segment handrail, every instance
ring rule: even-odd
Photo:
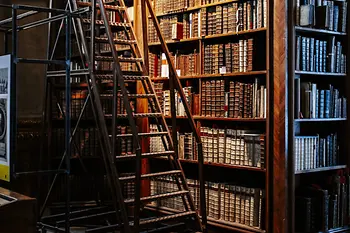
[[[130,126],[133,136],[134,141],[134,145],[136,148],[136,162],[135,171],[136,169],[135,178],[135,198],[134,219],[133,223],[134,230],[138,231],[140,222],[140,211],[141,203],[140,199],[141,187],[141,145],[136,126],[136,124],[129,102],[126,86],[124,81],[122,69],[121,69],[116,49],[112,32],[109,26],[109,22],[108,18],[104,4],[102,0],[98,0],[99,5],[101,14],[105,25],[106,32],[109,43],[114,61],[114,72],[113,78],[114,90],[118,89],[118,83],[121,90],[124,104]],[[93,9],[97,8],[94,0],[92,2]],[[116,112],[113,112],[113,118],[116,119]],[[117,94],[115,90],[113,93],[115,99]],[[114,135],[116,130],[114,127],[113,132]]]
[[[202,223],[203,231],[206,232],[207,218],[206,212],[205,191],[204,177],[203,168],[203,161],[204,163],[203,154],[202,143],[201,138],[195,125],[194,119],[190,111],[189,106],[182,87],[180,80],[178,76],[173,62],[171,58],[169,50],[165,40],[162,34],[158,20],[155,13],[149,0],[143,0],[146,2],[147,6],[155,27],[158,36],[160,40],[160,44],[162,49],[165,54],[169,67],[169,76],[170,80],[175,86],[182,100],[186,114],[188,118],[189,122],[191,128],[194,133],[195,138],[198,145],[198,157],[199,169],[200,191],[200,204],[201,208],[200,208],[202,219]],[[148,57],[148,54],[143,55]],[[175,115],[171,117],[176,117]]]

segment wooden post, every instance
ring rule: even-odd
[[[144,29],[147,29],[147,23],[142,20],[142,4],[141,2],[145,0],[134,0],[134,30],[138,44],[139,44],[141,53],[143,58],[147,61],[148,54],[142,54],[148,51],[148,47],[147,39],[143,37]],[[136,121],[138,127],[140,132],[149,132],[149,122],[148,118],[141,118]],[[136,107],[136,111],[145,113],[148,112],[148,107],[149,105],[147,99],[138,99]],[[149,180],[143,180],[142,183],[141,196],[150,196],[150,184]],[[149,142],[150,142],[149,138],[142,138],[141,143],[142,153],[149,152]],[[142,159],[142,174],[149,173],[149,163],[147,159]],[[137,94],[145,94],[141,81],[138,81],[137,86]],[[144,64],[148,69],[148,61]],[[144,47],[145,45],[147,48],[146,50]],[[147,13],[146,6],[145,8]]]
[[[272,158],[272,191],[273,216],[272,232],[277,233],[286,233],[288,220],[287,217],[288,208],[287,201],[287,162],[288,142],[287,144],[288,135],[286,131],[288,119],[288,108],[287,89],[288,85],[287,66],[287,1],[274,0],[270,9],[273,28],[270,32],[270,38],[272,38],[272,52],[273,56],[269,58],[272,59],[272,81],[273,93],[270,93],[273,101],[271,111],[271,120],[270,125],[272,128],[272,140],[270,140],[273,150],[270,151]]]

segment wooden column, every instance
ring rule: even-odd
[[[137,41],[140,47],[140,51],[143,57],[146,56],[142,53],[144,52],[143,46],[148,46],[148,44],[144,45],[143,40],[143,24],[148,22],[143,22],[142,19],[141,0],[134,0],[134,29]],[[136,112],[144,113],[148,112],[148,103],[147,99],[137,99]],[[149,120],[146,118],[137,119],[137,126],[139,127],[139,131],[144,132],[149,132]],[[143,180],[142,183],[141,196],[148,196],[150,191],[150,184],[148,180]],[[149,138],[145,138],[141,140],[142,152],[149,152]],[[142,161],[142,173],[149,173],[149,165],[148,160],[144,159]],[[137,84],[137,93],[141,94],[145,93],[141,82],[139,81]],[[145,55],[148,56],[148,54]]]
[[[288,220],[287,215],[288,208],[287,203],[287,165],[288,139],[287,128],[288,112],[287,85],[288,81],[287,70],[287,1],[274,0],[270,10],[272,16],[273,29],[270,36],[272,39],[272,50],[273,54],[270,59],[274,59],[271,62],[273,70],[272,73],[272,81],[273,91],[272,96],[273,104],[271,109],[272,113],[271,124],[273,136],[271,141],[273,148],[271,156],[272,156],[272,194],[272,201],[273,207],[271,210],[273,219],[272,220],[273,233],[286,233]]]

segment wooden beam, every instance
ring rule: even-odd
[[[273,136],[272,145],[273,145],[272,156],[273,163],[272,170],[272,188],[273,216],[272,232],[277,233],[287,233],[287,210],[287,159],[288,145],[287,141],[288,137],[286,130],[288,117],[288,100],[286,97],[288,80],[287,71],[287,1],[274,0],[273,4],[270,8],[270,12],[272,12],[272,18],[273,28],[272,32],[273,54],[272,60],[273,70],[272,84],[273,88],[272,99],[273,97],[272,118],[272,124],[271,124]]]

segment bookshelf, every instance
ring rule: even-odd
[[[206,170],[208,185],[215,185],[236,184],[243,188],[242,195],[249,190],[256,188],[262,190],[263,196],[259,216],[261,220],[260,226],[251,226],[247,219],[238,219],[224,220],[225,216],[213,216],[216,210],[213,206],[207,207],[209,225],[232,231],[245,232],[270,232],[271,217],[268,209],[270,205],[270,152],[270,104],[268,100],[270,95],[270,63],[269,59],[270,49],[269,37],[270,33],[268,10],[270,6],[269,1],[259,1],[259,4],[264,4],[265,14],[262,5],[260,14],[251,15],[253,21],[245,27],[244,25],[229,26],[222,17],[230,11],[230,7],[247,7],[247,2],[242,4],[237,1],[221,1],[212,3],[203,1],[197,1],[197,5],[190,5],[192,1],[188,1],[189,5],[179,9],[175,8],[168,11],[155,10],[170,51],[174,54],[175,64],[179,70],[179,77],[184,88],[184,92],[189,94],[189,101],[193,110],[194,119],[202,136],[204,151],[214,144],[214,152],[207,151],[207,157],[203,163]],[[166,74],[162,75],[166,68],[160,66],[162,60],[160,43],[155,40],[152,23],[149,23],[148,41],[150,68],[150,75],[153,82],[161,103],[169,101],[164,97],[169,84],[169,80]],[[181,153],[181,147],[191,141],[190,133],[182,115],[181,104],[178,104],[177,127],[179,138],[180,159],[186,175],[190,179],[196,179],[192,171],[197,169],[198,163],[196,159],[195,149]],[[238,155],[240,149],[232,147],[232,151],[224,151],[225,157],[215,158],[215,153],[221,153],[219,143],[225,144],[225,149],[229,148],[229,142],[238,144],[237,132],[242,133],[241,141],[248,148],[249,136],[256,144],[250,148],[254,150],[259,147],[262,151],[257,166],[249,165],[252,161],[242,155]],[[232,113],[228,110],[231,102],[227,99],[225,103],[222,98],[226,92],[226,98],[231,95],[234,100],[234,94],[229,90],[230,82],[233,88],[237,85],[242,91],[246,91],[245,96],[255,97],[257,106],[253,110],[242,102],[236,103],[242,107],[242,112],[233,113],[233,105],[231,105]],[[217,31],[203,25],[203,12],[212,12],[216,11],[220,12],[215,16],[222,28]],[[184,65],[180,64],[178,56],[196,54],[193,61],[196,65],[195,72],[190,75],[183,75],[183,67],[188,68],[191,61]],[[221,49],[226,49],[222,56],[226,63],[217,64],[219,59],[206,64],[206,53],[211,50]],[[241,43],[243,56],[243,46],[246,46],[246,60],[241,59],[241,69],[230,70],[233,64],[237,65],[233,53],[239,49],[239,43]],[[218,100],[203,100],[208,97],[203,92],[207,82],[215,84],[219,94]],[[220,103],[216,110],[203,110],[203,101],[207,101],[213,105]],[[157,147],[159,141],[151,139],[150,144],[150,150],[162,150]],[[246,176],[258,177],[259,182],[254,182],[234,176]],[[228,176],[220,176],[210,177],[209,170],[215,173],[223,171]],[[166,118],[171,128],[171,119],[170,112],[164,109]],[[156,158],[148,162],[157,163],[162,167],[164,160]],[[191,17],[192,23],[197,21],[198,25],[185,25],[187,17]],[[215,136],[206,137],[203,131],[214,132]],[[208,139],[217,137],[218,143],[211,144]],[[260,99],[262,104],[258,106],[258,93],[261,89]],[[219,136],[219,130],[225,130],[224,137]],[[166,1],[169,6],[178,6],[172,2]],[[152,2],[156,6],[162,0],[156,0]],[[248,42],[252,52],[248,55]],[[174,40],[169,33],[177,34]],[[242,15],[242,20],[236,24],[243,23],[243,17],[247,15]],[[214,197],[210,194],[206,197],[210,199]],[[149,127],[152,133],[152,120]],[[231,212],[239,211],[232,207]],[[255,88],[249,95],[248,90]],[[186,32],[186,27],[190,29],[190,33]],[[221,70],[224,65],[227,70]],[[219,188],[220,192],[224,193],[223,189]],[[257,18],[264,22],[257,22]],[[241,196],[237,194],[237,201]],[[205,22],[209,20],[206,15]],[[260,164],[262,156],[264,161]],[[213,54],[207,54],[210,58]],[[253,97],[250,101],[254,103]],[[206,66],[210,68],[206,71]],[[244,131],[247,135],[245,139]],[[259,139],[259,143],[254,141]],[[208,201],[206,205],[211,205]]]
[[[288,48],[292,49],[290,54],[293,59],[288,62],[290,79],[289,84],[289,102],[291,107],[289,114],[291,126],[289,128],[289,141],[293,147],[289,153],[288,168],[289,180],[288,184],[290,196],[288,202],[290,210],[288,228],[290,232],[347,232],[349,228],[348,217],[350,213],[346,207],[349,200],[349,194],[347,190],[349,186],[349,154],[347,138],[349,125],[348,116],[348,97],[349,86],[347,70],[349,66],[347,58],[349,53],[348,42],[348,10],[347,1],[296,1],[290,1],[288,6],[293,10],[289,10],[292,22],[288,25],[290,34]],[[315,17],[309,17],[303,10],[310,9]],[[310,221],[313,214],[314,221]]]

